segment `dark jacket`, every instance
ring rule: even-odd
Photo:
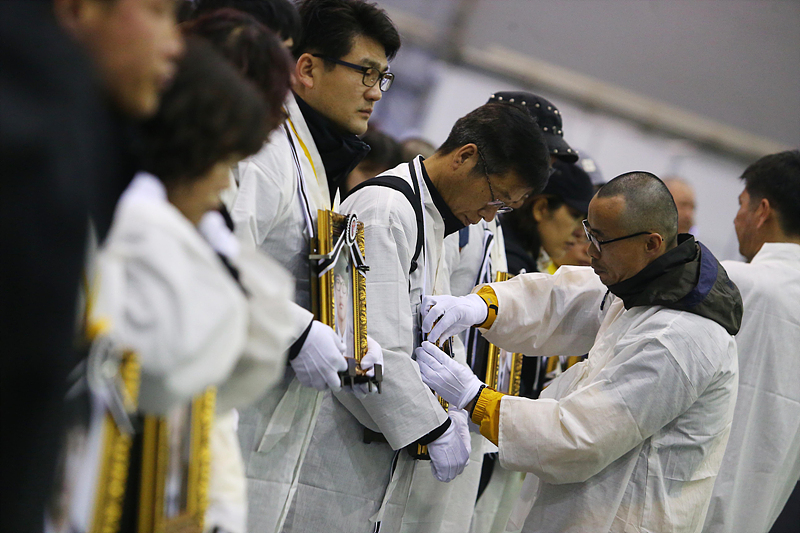
[[[609,291],[622,299],[626,309],[638,306],[650,306],[657,305],[688,312],[713,320],[725,328],[729,334],[736,335],[741,325],[743,306],[742,299],[737,287],[728,277],[726,272],[722,266],[708,249],[687,233],[678,236],[678,245],[651,263],[634,276],[609,287]]]

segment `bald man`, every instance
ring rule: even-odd
[[[549,355],[578,355],[588,352],[590,357],[559,376],[537,400],[503,395],[488,388],[428,342],[415,352],[424,380],[453,406],[467,408],[484,436],[498,445],[500,462],[505,468],[528,472],[521,498],[506,528],[515,531],[560,532],[651,531],[695,532],[701,529],[730,430],[737,389],[738,369],[734,337],[741,324],[742,301],[738,290],[709,250],[688,235],[677,236],[677,210],[668,189],[656,176],[645,172],[622,174],[601,188],[590,204],[585,226],[593,267],[563,267],[554,275],[534,273],[519,276],[507,282],[488,284],[467,297],[432,297],[422,304],[428,310],[422,326],[431,341],[478,324],[487,340],[508,351]]]

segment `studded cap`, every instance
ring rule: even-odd
[[[506,103],[520,106],[526,109],[537,121],[543,133],[551,155],[568,163],[575,163],[579,157],[578,152],[570,147],[563,137],[562,120],[560,111],[550,102],[544,98],[527,92],[497,92],[490,97],[487,103]]]

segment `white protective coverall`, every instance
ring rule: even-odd
[[[277,371],[283,367],[289,339],[286,329],[290,324],[285,317],[290,304],[291,280],[284,270],[268,259],[252,254],[243,254],[236,263],[245,285],[259,297],[249,300],[214,250],[198,231],[167,199],[163,184],[155,176],[139,173],[121,198],[110,233],[98,257],[99,288],[96,315],[110,318],[112,335],[121,345],[133,348],[138,354],[142,369],[139,407],[142,412],[163,415],[171,408],[187,401],[210,385],[220,385],[219,404],[228,408],[250,400],[275,380]],[[230,388],[225,381],[235,379]]]
[[[164,185],[153,176],[141,172],[134,179],[119,202],[110,234],[98,257],[99,290],[96,316],[109,318],[112,335],[122,344],[137,351],[142,367],[142,381],[139,405],[143,412],[165,415],[172,407],[186,402],[210,385],[218,385],[217,410],[221,418],[212,426],[211,443],[212,463],[209,484],[208,523],[235,533],[244,533],[246,514],[243,467],[231,409],[251,402],[282,375],[292,322],[289,310],[293,281],[283,268],[254,251],[248,251],[224,254],[238,271],[245,294],[214,250],[220,238],[209,241],[167,200]],[[237,244],[232,235],[227,234],[228,243]]]
[[[765,243],[749,264],[729,261],[723,263],[730,277],[739,287],[744,303],[742,326],[736,337],[739,353],[739,392],[729,442],[715,486],[704,529],[708,533],[765,533],[771,528],[800,477],[800,363],[797,356],[800,343],[800,245],[789,243]]]
[[[424,284],[434,291],[444,280],[446,268],[443,258],[444,222],[426,187],[422,189],[428,238],[416,271],[409,276],[409,266],[416,246],[417,226],[414,208],[402,193],[383,186],[369,186],[357,191],[342,202],[341,213],[356,213],[365,226],[365,259],[370,268],[366,275],[367,307],[367,327],[369,335],[381,344],[384,358],[382,393],[369,395],[361,400],[346,392],[326,397],[301,473],[295,501],[284,528],[285,532],[329,531],[333,533],[371,532],[380,520],[382,533],[413,529],[428,520],[439,522],[442,508],[430,501],[426,513],[410,519],[410,525],[401,526],[402,517],[416,480],[415,463],[419,463],[431,478],[429,461],[414,461],[403,448],[444,424],[447,415],[429,389],[421,380],[418,367],[411,355],[419,330],[418,312]],[[363,427],[382,433],[388,442],[363,443]],[[386,172],[412,183],[408,163]],[[400,450],[392,476],[393,450]],[[439,483],[445,493],[447,484]]]
[[[600,309],[607,289],[589,267],[563,267],[554,275],[534,273],[517,276],[508,282],[492,284],[499,302],[499,313],[491,328],[483,333],[488,340],[509,351],[547,355],[577,355],[589,352],[588,359],[570,368],[546,389],[539,400],[505,396],[500,403],[498,447],[501,465],[507,469],[529,472],[519,501],[507,525],[507,531],[519,531],[530,511],[525,530],[541,532],[695,532],[701,529],[707,505],[729,433],[737,387],[736,345],[732,336],[716,322],[690,313],[658,306],[624,307],[622,300],[610,294]]]
[[[289,95],[285,103],[288,118],[283,125],[272,133],[268,141],[258,153],[240,162],[233,172],[238,181],[238,193],[229,209],[236,228],[236,233],[245,246],[255,247],[273,258],[291,272],[296,282],[296,305],[291,308],[295,326],[292,331],[292,342],[300,336],[312,320],[310,287],[309,242],[315,233],[318,209],[332,209],[325,168],[307,125],[293,95]],[[284,379],[254,404],[240,411],[239,434],[248,480],[249,517],[248,526],[249,531],[271,533],[280,531],[297,486],[298,476],[322,403],[323,394],[300,384],[288,366]]]

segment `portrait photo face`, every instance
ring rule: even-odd
[[[498,355],[498,371],[497,390],[500,392],[508,393],[510,389],[510,381],[511,375],[513,354],[502,349],[500,349]]]
[[[354,328],[354,313],[352,271],[349,261],[349,255],[344,251],[340,253],[334,266],[334,308],[335,330],[345,342],[347,347],[346,357],[355,357]]]

